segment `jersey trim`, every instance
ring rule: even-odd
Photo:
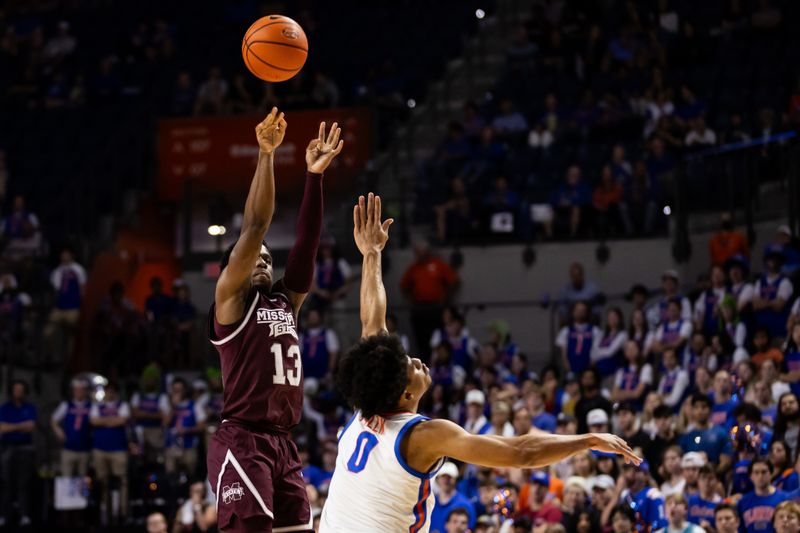
[[[234,331],[224,338],[220,340],[211,339],[211,343],[217,346],[223,345],[231,340],[241,332],[247,324],[259,300],[259,293],[256,292],[253,302],[239,325]],[[216,321],[216,318],[212,316],[212,320]]]
[[[428,520],[427,511],[427,500],[430,494],[430,479],[424,479],[420,484],[419,496],[418,500],[413,509],[413,515],[416,521],[409,527],[409,533],[417,533],[422,530]]]
[[[337,441],[341,441],[345,433],[352,423],[355,421],[359,414],[359,411],[356,411],[351,418],[342,429],[338,436]]]
[[[419,423],[429,420],[429,418],[422,416],[418,416],[410,420],[403,426],[397,435],[394,448],[396,459],[406,472],[413,476],[417,477],[424,480],[428,480],[434,476],[438,471],[438,467],[427,473],[420,472],[410,467],[402,456],[400,449],[401,443],[407,431]]]
[[[309,514],[310,518],[308,523],[294,526],[281,527],[272,529],[272,533],[284,533],[300,531],[304,531],[313,532],[313,514],[309,507]]]
[[[225,458],[218,475],[216,490],[215,509],[219,509],[219,498],[221,491],[222,478],[225,471],[226,466],[230,463],[237,472],[244,483],[248,487],[263,511],[269,518],[274,520],[274,515],[267,507],[264,501],[254,485],[232,453],[228,448]]]

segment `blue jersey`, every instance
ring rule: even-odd
[[[62,402],[57,409],[53,416],[60,420],[60,425],[64,432],[66,439],[64,443],[64,449],[77,452],[87,452],[91,450],[91,428],[89,423],[89,419],[91,404],[89,399],[81,402],[73,401]]]
[[[14,424],[31,421],[35,422],[37,418],[37,410],[35,405],[28,403],[24,403],[17,405],[10,401],[0,406],[0,422]],[[17,431],[3,433],[0,442],[7,444],[33,444],[32,433]]]
[[[197,434],[189,433],[181,435],[177,432],[178,429],[189,428],[194,428],[201,422],[205,420],[205,416],[195,404],[194,400],[186,400],[173,407],[172,415],[166,438],[166,446],[169,447],[175,446],[180,448],[189,449],[195,447],[198,442]]]
[[[719,318],[717,308],[720,298],[714,289],[709,289],[704,292],[702,296],[704,303],[704,314],[702,318],[702,331],[705,336],[709,338],[716,334],[719,328]]]
[[[578,374],[589,368],[591,361],[590,357],[594,341],[594,327],[590,324],[584,324],[582,325],[573,325],[568,327],[568,333],[566,351],[571,371]]]
[[[56,308],[64,310],[72,310],[79,309],[81,305],[81,281],[76,270],[67,266],[59,268],[56,272],[56,276],[58,283],[56,301]]]
[[[788,499],[788,494],[778,490],[772,494],[767,496],[759,496],[754,492],[746,493],[741,499],[738,504],[739,513],[741,517],[743,530],[749,533],[774,533],[774,529],[772,525],[772,520],[776,506],[780,503]]]
[[[705,452],[711,463],[718,463],[720,455],[732,455],[732,445],[725,427],[713,426],[703,430],[694,429],[685,433],[679,438],[679,443],[684,453],[692,451]]]
[[[475,526],[476,519],[474,507],[468,498],[457,491],[452,499],[446,504],[442,504],[439,500],[439,496],[436,494],[436,501],[434,509],[431,515],[431,520],[430,531],[438,531],[445,532],[445,524],[447,519],[447,515],[454,509],[461,508],[467,511],[468,515],[469,527],[471,528]]]
[[[787,468],[772,482],[775,488],[784,492],[790,492],[800,488],[800,478],[797,472],[792,468]]]
[[[789,315],[790,307],[787,303],[779,313],[769,308],[756,311],[756,319],[758,326],[766,328],[769,332],[771,337],[786,337],[786,325]],[[781,274],[770,282],[765,274],[760,279],[759,289],[760,287],[759,296],[763,299],[769,301],[775,301],[778,297],[778,290],[780,285],[785,278]]]
[[[698,495],[688,497],[688,509],[687,520],[695,524],[699,525],[703,520],[707,521],[711,524],[715,524],[714,511],[717,505],[719,505],[720,501],[711,501],[703,499]]]
[[[791,372],[800,371],[800,350],[795,348],[787,350],[784,354],[783,367],[785,372]],[[796,396],[800,397],[800,380],[798,380],[790,383],[791,392],[793,392]]]
[[[96,426],[92,432],[92,443],[93,449],[109,452],[120,452],[127,451],[128,445],[127,433],[125,425],[112,427]],[[105,402],[94,404],[92,407],[91,417],[117,417],[130,418],[130,410],[126,402],[117,401],[115,402]]]
[[[598,371],[604,377],[614,375],[620,365],[622,354],[622,350],[619,350],[609,356],[595,361],[595,366]],[[604,335],[600,340],[598,346],[600,348],[607,348],[612,345],[620,333],[612,335]]]
[[[149,414],[155,414],[168,412],[168,400],[165,394],[156,392],[154,393],[135,393],[131,400],[131,405],[135,408]],[[162,424],[161,420],[155,419],[136,419],[136,425],[142,427],[160,427]]]
[[[673,343],[677,341],[681,338],[681,329],[684,323],[684,319],[680,319],[674,322],[664,322],[663,327],[662,342],[666,344],[669,343]]]
[[[731,492],[733,494],[745,494],[752,491],[754,488],[748,472],[751,461],[750,459],[743,459],[736,462],[733,466],[733,476]]]
[[[669,524],[665,514],[665,502],[661,493],[655,488],[647,487],[634,494],[628,494],[628,498],[635,515],[635,527],[638,532],[652,532],[664,528]]]
[[[556,418],[551,414],[547,412],[543,412],[533,417],[532,422],[533,426],[543,431],[550,433],[555,433],[556,427]]]
[[[302,336],[301,350],[303,367],[303,372],[306,378],[323,379],[329,371],[330,357],[327,341],[327,330],[324,328],[316,328],[305,332]]]
[[[722,426],[730,430],[734,421],[732,414],[737,405],[736,401],[730,398],[729,400],[721,404],[714,403],[712,407],[711,413],[709,421],[713,426]]]

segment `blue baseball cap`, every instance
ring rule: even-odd
[[[534,471],[531,476],[531,482],[540,484],[549,487],[550,483],[550,478],[547,472],[543,471]]]

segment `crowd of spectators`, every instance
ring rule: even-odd
[[[536,2],[532,16],[518,27],[507,50],[506,74],[483,101],[465,103],[460,120],[452,122],[432,158],[420,163],[415,209],[417,220],[432,223],[432,233],[439,242],[590,238],[648,235],[666,230],[665,217],[674,209],[680,163],[683,156],[724,144],[762,139],[798,127],[798,73],[779,69],[782,46],[798,48],[792,28],[798,14],[794,3],[777,1],[743,2],[736,0],[703,3],[701,7],[679,0],[648,3],[625,1],[603,4],[563,1]],[[776,179],[776,167],[762,164],[771,147],[754,154],[758,180]],[[692,176],[692,190],[713,194],[717,184],[708,171]]]

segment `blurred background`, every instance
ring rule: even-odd
[[[340,122],[347,147],[325,176],[325,223],[314,288],[301,317],[303,356],[319,362],[306,368],[306,415],[294,438],[305,454],[312,506],[321,510],[335,458],[336,431],[350,416],[331,379],[337,355],[358,337],[359,256],[352,242],[351,209],[357,195],[373,190],[383,197],[385,214],[396,219],[383,265],[393,331],[434,370],[434,387],[424,403],[424,414],[451,418],[473,430],[525,433],[532,423],[550,431],[587,431],[589,412],[600,407],[616,432],[666,439],[653,420],[657,406],[668,405],[673,445],[692,430],[692,392],[711,397],[714,425],[725,426],[727,465],[716,452],[678,447],[678,467],[665,473],[661,454],[651,455],[647,483],[680,483],[686,454],[700,451],[715,467],[714,494],[721,498],[754,490],[739,461],[770,454],[772,440],[786,442],[786,459],[771,463],[771,475],[794,469],[800,414],[783,405],[783,394],[800,392],[799,308],[800,98],[800,4],[791,0],[495,0],[363,2],[341,1],[114,2],[107,0],[7,0],[0,8],[0,357],[2,368],[0,524],[8,530],[69,528],[96,531],[160,531],[159,511],[170,531],[213,531],[213,498],[205,484],[205,445],[219,423],[221,392],[218,357],[205,335],[221,251],[238,236],[241,213],[258,152],[253,128],[274,105],[285,111],[290,129],[276,159],[277,211],[267,238],[279,270],[292,243],[304,172],[303,148],[321,120]],[[593,501],[592,477],[608,473],[616,486],[625,473],[577,471],[571,461],[549,472],[547,504],[564,511],[557,520],[540,517],[535,475],[457,468],[458,491],[470,504],[469,527],[478,532],[517,527],[516,531],[576,531],[579,509],[591,510],[591,527],[611,528],[611,500]],[[288,82],[267,85],[248,73],[238,53],[243,32],[256,18],[277,12],[294,18],[309,36],[310,56],[302,72]],[[736,434],[743,405],[756,406],[763,430]],[[556,487],[572,475],[586,480],[575,504]],[[444,510],[457,488],[445,478],[438,501]],[[438,512],[431,529],[444,533],[447,516]],[[675,393],[675,368],[686,373]],[[746,485],[735,489],[736,464]],[[629,406],[634,426],[617,412]]]

